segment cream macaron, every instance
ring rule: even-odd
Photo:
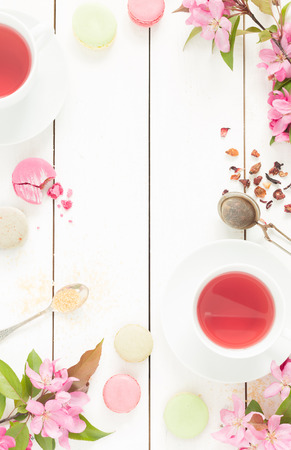
[[[77,39],[85,46],[91,49],[101,49],[109,46],[113,42],[116,35],[117,27],[116,19],[110,9],[99,3],[85,3],[79,6],[78,6],[73,15],[72,22],[73,32]]]
[[[134,324],[130,324],[125,326],[119,330],[115,337],[114,344],[116,350],[120,357],[125,361],[134,363],[143,361],[151,354],[153,347],[153,341],[151,333],[145,328],[139,325]]]
[[[23,212],[16,208],[12,207],[0,207],[0,248],[5,249],[17,247],[23,243],[27,235],[28,231],[28,226],[26,217]]]

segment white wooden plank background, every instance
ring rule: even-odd
[[[223,153],[232,146],[241,151],[236,165],[242,166],[245,149],[248,167],[251,163],[250,152],[255,147],[261,153],[264,166],[268,169],[276,159],[291,164],[288,145],[268,146],[270,135],[267,124],[267,95],[269,88],[264,72],[256,68],[259,53],[250,36],[247,41],[245,99],[244,92],[242,38],[236,44],[234,73],[227,68],[216,50],[212,56],[210,43],[196,37],[182,52],[190,28],[185,26],[186,15],[170,14],[178,5],[175,0],[167,0],[164,19],[151,30],[139,28],[129,20],[125,1],[110,0],[106,2],[118,19],[118,34],[112,47],[102,52],[92,52],[81,46],[72,35],[71,20],[73,12],[81,0],[41,1],[0,0],[0,7],[22,11],[53,25],[55,14],[57,37],[64,50],[69,70],[69,95],[56,123],[36,138],[21,145],[1,148],[1,203],[18,207],[28,215],[30,226],[29,241],[19,250],[1,252],[2,306],[0,325],[4,327],[31,314],[50,297],[53,280],[57,289],[65,284],[80,281],[88,284],[91,294],[88,303],[77,313],[64,317],[55,315],[53,330],[54,338],[54,355],[66,365],[74,363],[83,351],[94,346],[101,338],[105,338],[102,361],[90,387],[91,403],[86,409],[88,418],[102,429],[117,433],[96,443],[72,443],[73,450],[81,448],[161,450],[200,448],[223,450],[230,447],[212,440],[210,433],[218,429],[220,423],[219,412],[222,407],[231,407],[231,394],[235,392],[245,399],[245,386],[213,383],[191,373],[176,360],[163,337],[159,315],[160,303],[167,281],[178,262],[200,245],[221,238],[244,239],[243,233],[230,230],[220,222],[215,207],[223,189],[235,189],[237,184],[229,181],[229,167],[234,161]],[[74,190],[72,210],[64,213],[47,198],[41,206],[28,205],[15,196],[10,180],[12,171],[19,160],[30,156],[39,156],[56,163],[57,181]],[[205,431],[194,440],[180,441],[166,432],[162,417],[165,404],[173,394],[187,390],[200,394],[210,409],[210,421]],[[43,357],[52,355],[52,317],[47,317],[7,339],[1,346],[0,356],[20,373],[27,353],[33,346]],[[155,344],[151,360],[138,365],[124,363],[115,353],[113,346],[114,335],[121,326],[131,321],[151,327]],[[102,389],[107,378],[118,372],[128,372],[138,379],[142,388],[142,399],[137,409],[128,415],[118,415],[110,412],[103,404]],[[265,216],[290,230],[289,218],[275,206]],[[248,397],[260,398],[266,379],[248,384]],[[250,230],[246,237],[267,246],[258,230]],[[220,138],[220,127],[232,128],[225,139]],[[244,99],[246,107],[244,124]],[[244,125],[246,144],[244,150]]]

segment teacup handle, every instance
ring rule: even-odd
[[[288,338],[286,339],[291,340],[291,329],[289,328],[284,328],[282,333],[283,337]]]
[[[34,27],[30,30],[35,40],[36,46],[38,50],[40,50],[45,47],[48,42],[49,42],[53,35],[54,34],[52,28],[46,24],[40,23]]]

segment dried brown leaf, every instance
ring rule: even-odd
[[[81,357],[78,363],[68,369],[68,373],[70,377],[74,377],[79,379],[79,381],[74,381],[70,391],[80,390],[79,391],[87,392],[89,387],[89,380],[96,370],[99,364],[100,358],[101,357],[103,340],[92,350],[86,351]]]

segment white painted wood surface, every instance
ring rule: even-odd
[[[117,433],[96,443],[72,443],[72,448],[161,450],[188,449],[227,450],[228,446],[213,440],[209,433],[219,429],[219,409],[231,407],[231,395],[234,391],[244,399],[245,386],[209,382],[190,372],[175,359],[163,336],[160,319],[160,302],[167,282],[178,262],[200,245],[221,238],[243,239],[243,233],[228,229],[218,218],[216,206],[223,189],[233,190],[238,186],[229,180],[229,167],[234,161],[223,152],[232,146],[241,152],[234,164],[243,167],[244,137],[243,54],[242,39],[237,39],[234,72],[228,69],[216,50],[212,56],[210,43],[196,37],[182,52],[185,40],[190,30],[184,23],[187,16],[170,14],[178,5],[175,0],[167,0],[164,19],[150,31],[137,27],[128,19],[126,1],[110,0],[106,2],[117,16],[118,34],[112,48],[96,53],[82,47],[73,36],[71,28],[72,13],[81,0],[56,1],[56,34],[63,48],[69,71],[69,96],[55,124],[32,140],[17,146],[0,148],[1,158],[0,174],[1,204],[19,207],[29,217],[30,232],[28,242],[19,250],[2,252],[0,256],[2,288],[0,326],[4,327],[29,315],[42,307],[51,295],[53,280],[56,289],[70,282],[81,281],[89,286],[91,293],[88,303],[77,313],[64,317],[54,315],[54,355],[66,365],[76,362],[83,351],[94,346],[104,337],[104,349],[100,367],[92,380],[90,391],[91,402],[86,409],[86,416],[101,429]],[[246,117],[245,128],[247,167],[251,164],[250,152],[256,147],[267,170],[275,160],[286,161],[286,170],[291,171],[290,149],[288,145],[268,146],[270,135],[266,119],[268,85],[264,72],[256,68],[259,53],[252,39],[248,37],[246,56]],[[28,205],[15,196],[11,182],[12,169],[22,158],[38,156],[55,163],[58,179],[66,189],[73,188],[73,210],[64,212],[47,197],[41,206]],[[182,390],[200,394],[210,409],[210,420],[206,430],[193,441],[180,441],[167,432],[163,422],[163,410],[169,398]],[[27,354],[33,346],[43,357],[52,356],[52,317],[47,317],[10,337],[1,346],[0,356],[20,373]],[[122,325],[134,322],[151,328],[155,344],[150,363],[126,364],[116,354],[113,347],[114,335]],[[142,398],[136,410],[127,415],[117,415],[107,410],[102,399],[102,388],[108,378],[117,372],[126,372],[136,377],[141,384]],[[39,20],[54,23],[54,0],[0,0],[0,7],[26,12]],[[290,230],[289,217],[275,206],[263,216]],[[260,397],[265,380],[248,384],[248,394]],[[251,230],[246,237],[265,246],[260,230]],[[232,128],[225,139],[220,138],[220,127]]]

